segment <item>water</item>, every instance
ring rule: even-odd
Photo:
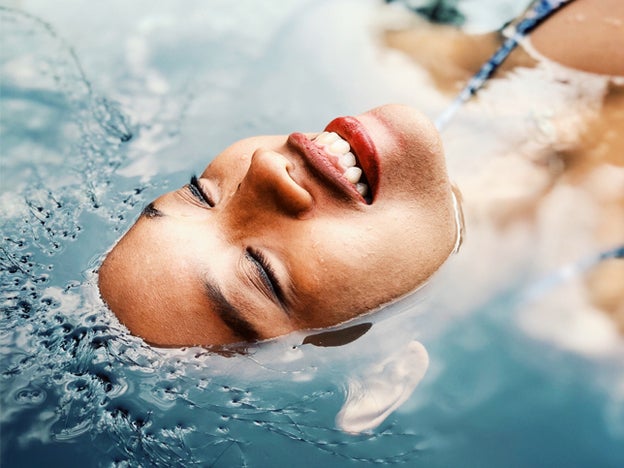
[[[55,4],[31,1],[19,2],[20,12],[2,9],[2,100],[2,189],[0,200],[3,239],[0,269],[2,283],[1,452],[1,466],[291,466],[294,459],[301,466],[421,465],[426,466],[621,466],[624,458],[624,376],[622,340],[608,318],[583,311],[581,279],[574,279],[529,301],[523,293],[546,272],[595,249],[580,228],[568,236],[569,249],[552,249],[561,232],[554,221],[534,226],[519,224],[501,230],[490,222],[470,224],[463,248],[428,286],[413,297],[357,322],[374,324],[362,337],[341,347],[304,345],[305,334],[295,334],[243,352],[224,356],[199,349],[166,350],[150,348],[124,330],[98,300],[95,272],[104,252],[132,222],[144,204],[163,191],[182,184],[224,146],[246,135],[320,129],[336,115],[355,113],[385,102],[403,102],[417,106],[434,118],[449,101],[432,87],[424,72],[376,43],[380,19],[377,2],[291,0],[270,5],[250,1],[205,3],[125,2]],[[343,430],[337,418],[354,388],[377,397],[386,417],[378,427],[356,434]],[[460,181],[465,157],[455,139],[448,144],[450,165]],[[582,194],[561,192],[576,201],[578,217],[594,207]],[[461,114],[449,135],[458,139],[466,123]],[[545,218],[565,206],[556,202]],[[427,356],[408,352],[425,348]]]

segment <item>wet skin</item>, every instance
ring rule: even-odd
[[[350,143],[372,187],[372,202],[368,203],[337,172],[321,150],[309,140],[317,134],[254,137],[237,142],[218,155],[195,182],[155,199],[107,256],[99,271],[99,286],[103,299],[128,329],[150,343],[163,346],[214,345],[267,339],[301,329],[320,328],[343,322],[408,293],[426,281],[448,257],[456,240],[455,210],[438,133],[423,115],[405,106],[393,105],[379,107],[362,115],[333,122],[330,127]]]

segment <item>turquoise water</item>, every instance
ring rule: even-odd
[[[432,466],[621,466],[624,462],[624,354],[621,339],[604,324],[597,339],[576,340],[596,333],[596,326],[581,334],[558,323],[567,341],[548,331],[555,309],[576,290],[572,282],[529,302],[522,293],[552,266],[519,240],[521,233],[508,231],[491,238],[485,229],[469,231],[463,248],[424,290],[357,323],[374,323],[361,338],[339,347],[319,347],[305,342],[305,332],[226,356],[196,348],[176,350],[152,349],[125,331],[101,303],[97,293],[95,272],[103,254],[155,195],[182,184],[228,144],[247,135],[321,129],[335,115],[352,114],[385,102],[409,102],[434,117],[447,102],[416,68],[376,45],[375,27],[379,27],[381,2],[291,0],[269,4],[247,1],[186,2],[183,10],[174,2],[57,3],[25,1],[1,10],[1,227],[3,238],[0,268],[2,291],[0,391],[1,466],[346,466],[387,465]],[[338,418],[352,395],[372,394],[383,408],[393,406],[393,391],[405,388],[406,396],[377,426],[356,434],[345,431]],[[429,359],[401,360],[419,342]],[[538,333],[528,318],[537,312],[544,326]],[[485,244],[493,255],[475,258],[473,254]]]

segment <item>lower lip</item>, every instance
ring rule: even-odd
[[[349,198],[357,201],[366,204],[365,200],[354,187],[342,174],[328,158],[324,151],[302,133],[294,133],[288,136],[288,144],[305,159],[312,170],[325,181],[340,192]]]
[[[353,151],[356,155],[359,163],[366,177],[374,200],[375,196],[378,192],[378,188],[380,171],[380,160],[375,146],[362,123],[354,117],[338,117],[327,125],[325,131],[337,133],[340,137],[348,141]]]

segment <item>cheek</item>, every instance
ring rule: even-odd
[[[392,288],[385,284],[386,277],[380,270],[380,266],[386,266],[386,251],[378,245],[380,241],[374,230],[365,230],[354,229],[352,225],[340,226],[336,221],[330,229],[315,228],[310,247],[304,254],[299,256],[300,260],[295,269],[299,295],[312,315],[313,322],[307,324],[313,326],[327,326],[344,321],[369,310],[389,300]]]
[[[354,301],[374,307],[414,288],[423,278],[421,274],[429,269],[419,267],[421,257],[426,256],[428,250],[434,250],[429,238],[423,235],[423,225],[427,223],[426,218],[405,207],[399,206],[393,208],[389,207],[378,214],[345,226],[341,237],[334,238],[331,252],[327,252],[329,258],[334,267],[330,276],[337,285],[336,292],[347,291],[352,296]]]

